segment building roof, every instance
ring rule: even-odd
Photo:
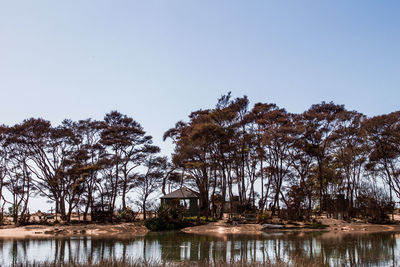
[[[164,199],[186,199],[195,198],[199,198],[198,193],[189,189],[185,187],[181,187],[181,188],[174,191],[169,194],[165,195],[160,198]]]

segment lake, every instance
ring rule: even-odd
[[[228,262],[232,261],[241,262],[254,262],[265,263],[290,262],[295,258],[301,258],[305,262],[316,263],[322,266],[400,266],[400,233],[387,232],[381,233],[364,233],[358,234],[326,232],[286,233],[266,233],[262,235],[229,235],[215,236],[187,234],[180,232],[153,232],[141,237],[110,239],[111,238],[79,237],[43,239],[0,239],[0,266],[8,266],[19,263],[41,262],[45,261],[54,263],[67,262],[76,262],[81,263],[98,261],[102,259],[139,259],[149,261],[156,261],[164,263],[182,261],[193,261]]]

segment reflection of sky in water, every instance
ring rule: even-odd
[[[216,237],[166,232],[168,233],[151,233],[145,236],[131,239],[109,239],[87,238],[51,239],[5,240],[0,240],[0,265],[5,266],[21,262],[66,262],[70,261],[82,263],[89,261],[96,262],[102,259],[114,258],[119,259],[144,259],[150,261],[154,260],[162,262],[177,261],[197,261],[201,260],[218,261],[238,261],[275,263],[280,261],[289,262],[295,257],[300,257],[310,262],[324,262],[334,266],[342,265],[345,259],[347,264],[374,266],[400,266],[400,236],[391,233],[369,234],[343,234],[335,236],[315,233],[302,234],[248,236],[234,236]]]

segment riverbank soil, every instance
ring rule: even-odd
[[[388,225],[376,224],[371,224],[360,221],[350,223],[346,221],[322,217],[316,219],[327,227],[323,229],[312,229],[303,222],[288,223],[283,222],[284,229],[269,229],[263,230],[263,226],[259,224],[241,224],[233,225],[226,220],[222,220],[204,225],[184,228],[180,231],[188,233],[217,235],[232,234],[260,235],[264,232],[275,231],[298,231],[302,232],[313,231],[348,232],[387,232],[391,231],[400,232],[400,224],[392,224]],[[43,225],[32,225],[17,227],[13,225],[0,226],[0,238],[29,238],[82,236],[127,238],[137,236],[143,236],[150,231],[144,226],[139,223],[121,223],[119,224],[74,224],[70,225],[66,224],[57,224],[53,226]],[[396,215],[395,220],[400,221],[400,215]],[[276,223],[282,223],[277,220]]]
[[[132,223],[123,223],[119,224],[92,224],[56,225],[52,226],[42,225],[31,225],[19,227],[11,226],[11,225],[0,227],[0,238],[13,238],[44,237],[51,237],[58,236],[62,237],[79,236],[90,236],[113,237],[123,237],[144,236],[149,230],[145,226]]]
[[[316,219],[327,227],[323,228],[312,229],[303,222],[287,223],[284,222],[284,229],[271,229],[263,230],[263,226],[259,224],[243,224],[233,225],[224,220],[200,226],[188,227],[180,230],[187,233],[202,234],[262,234],[263,232],[274,231],[316,231],[348,232],[386,232],[393,231],[400,232],[400,224],[390,224],[386,225],[382,224],[372,224],[359,221],[360,222],[351,222],[351,223],[341,220],[320,217]],[[400,216],[398,215],[394,220],[400,221]]]
[[[317,219],[323,224],[328,225],[327,230],[333,231],[356,232],[381,232],[396,231],[400,231],[399,217],[398,214],[395,218],[395,224],[376,224],[366,223],[361,221],[351,222],[350,223],[343,220],[340,220],[328,218],[323,218]]]
[[[221,221],[210,223],[205,225],[190,227],[185,228],[181,230],[186,233],[205,234],[262,234],[262,225],[258,224],[240,224],[233,226],[232,224],[228,223],[224,220],[219,220]]]

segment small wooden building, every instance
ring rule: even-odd
[[[179,207],[179,208],[184,210],[184,216],[196,216],[198,215],[199,205],[199,194],[196,192],[185,187],[181,187],[181,188],[174,191],[169,194],[165,195],[160,198],[161,200],[161,205],[164,205],[172,207]]]

